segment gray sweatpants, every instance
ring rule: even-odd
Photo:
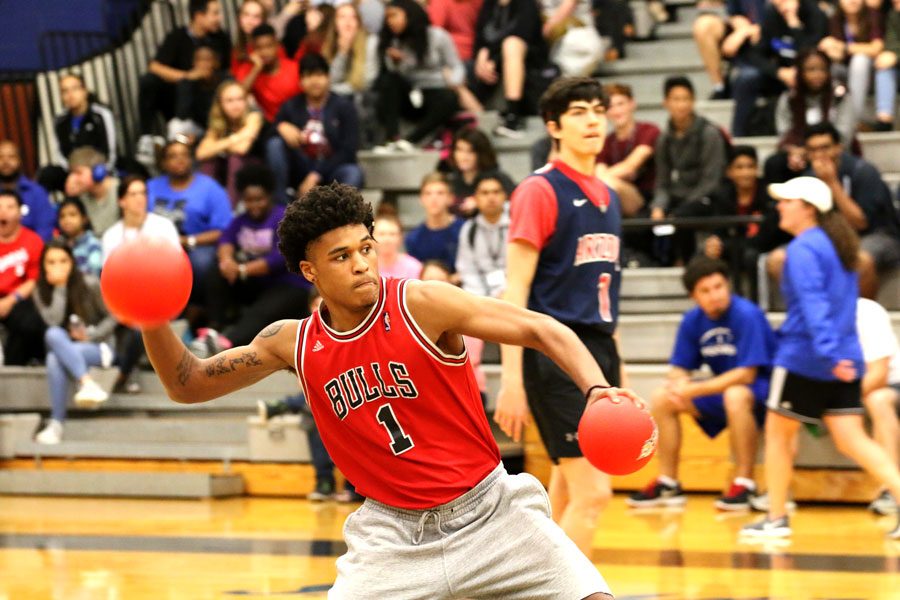
[[[337,560],[337,579],[328,596],[329,600],[358,599],[389,600],[483,599],[578,600],[598,592],[612,594],[595,567],[552,520],[548,496],[539,481],[529,474],[511,475],[500,465],[474,488],[455,500],[430,510],[418,511],[399,509],[369,499],[345,521],[343,533],[349,551]]]

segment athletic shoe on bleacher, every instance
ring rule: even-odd
[[[687,498],[677,481],[674,485],[669,485],[659,480],[654,480],[642,491],[631,494],[625,501],[628,506],[636,508],[645,508],[663,506],[683,506],[686,502]]]
[[[319,502],[331,500],[334,498],[334,483],[327,481],[318,481],[314,491],[307,495],[307,500],[314,502]]]
[[[160,136],[154,136],[145,134],[139,138],[136,149],[135,159],[151,172],[155,172],[157,168],[157,149],[165,145],[165,139]]]
[[[896,501],[888,490],[883,490],[877,498],[869,504],[868,509],[873,513],[884,516],[894,514],[898,512],[898,506]]]
[[[199,358],[204,359],[219,353],[232,346],[220,333],[211,328],[200,328],[197,332],[197,337],[191,342],[190,347],[191,351]]]
[[[416,150],[416,146],[404,139],[399,139],[379,146],[374,147],[372,151],[376,154],[394,154],[411,153]]]
[[[714,504],[717,509],[725,511],[737,511],[748,510],[750,507],[750,500],[755,493],[755,488],[750,488],[742,484],[735,482],[731,486],[728,492],[716,500]]]
[[[55,445],[61,442],[63,431],[63,426],[61,422],[57,420],[50,420],[46,426],[35,437],[35,441],[40,444],[49,445]]]
[[[790,526],[788,517],[785,516],[777,519],[769,519],[768,517],[755,523],[744,526],[740,532],[741,536],[753,538],[783,538],[792,536],[792,530]]]
[[[524,135],[525,121],[522,116],[511,112],[508,112],[503,115],[503,122],[493,129],[493,133],[498,136],[513,139],[521,139]]]
[[[770,507],[769,498],[767,493],[750,496],[749,502],[751,509],[757,512],[767,513]],[[789,498],[786,504],[786,509],[788,512],[792,512],[796,510],[797,506],[796,502],[790,499]]]
[[[81,408],[90,408],[97,409],[99,405],[108,400],[108,393],[104,390],[93,379],[89,379],[80,386],[74,397],[75,405]]]

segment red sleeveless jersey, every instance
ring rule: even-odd
[[[475,376],[465,351],[457,356],[444,353],[424,335],[408,311],[405,296],[407,280],[381,279],[379,299],[363,322],[351,331],[337,332],[326,325],[319,311],[299,323],[295,366],[324,444],[336,465],[362,495],[392,506],[408,509],[426,509],[451,501],[471,489],[495,468],[501,459],[483,408]]]

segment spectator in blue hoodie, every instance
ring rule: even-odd
[[[786,506],[797,434],[802,423],[827,426],[838,450],[856,462],[897,498],[900,493],[900,473],[883,449],[864,432],[860,380],[866,368],[856,328],[858,284],[855,268],[858,258],[859,240],[849,223],[835,208],[831,190],[825,182],[813,177],[797,177],[785,183],[769,186],[770,195],[778,200],[779,226],[795,237],[789,245],[781,285],[787,308],[786,320],[779,331],[779,346],[776,352],[767,407],[765,468],[770,506],[766,518],[742,529],[742,535],[761,538],[789,537],[791,532]],[[899,520],[887,536],[892,539],[900,539]]]
[[[56,213],[50,202],[47,191],[41,186],[24,175],[21,170],[22,162],[19,150],[14,142],[3,139],[0,143],[0,189],[14,191],[23,201],[21,221],[21,225],[35,231],[45,242],[52,239],[56,220]]]

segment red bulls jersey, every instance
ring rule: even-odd
[[[325,447],[340,470],[356,486],[358,493],[389,505],[407,509],[425,509],[451,501],[472,488],[500,463],[500,454],[483,409],[476,380],[466,354],[447,355],[424,335],[406,308],[406,280],[382,279],[379,299],[367,317],[352,331],[338,332],[327,326],[320,311],[302,321],[298,329],[296,368]]]

